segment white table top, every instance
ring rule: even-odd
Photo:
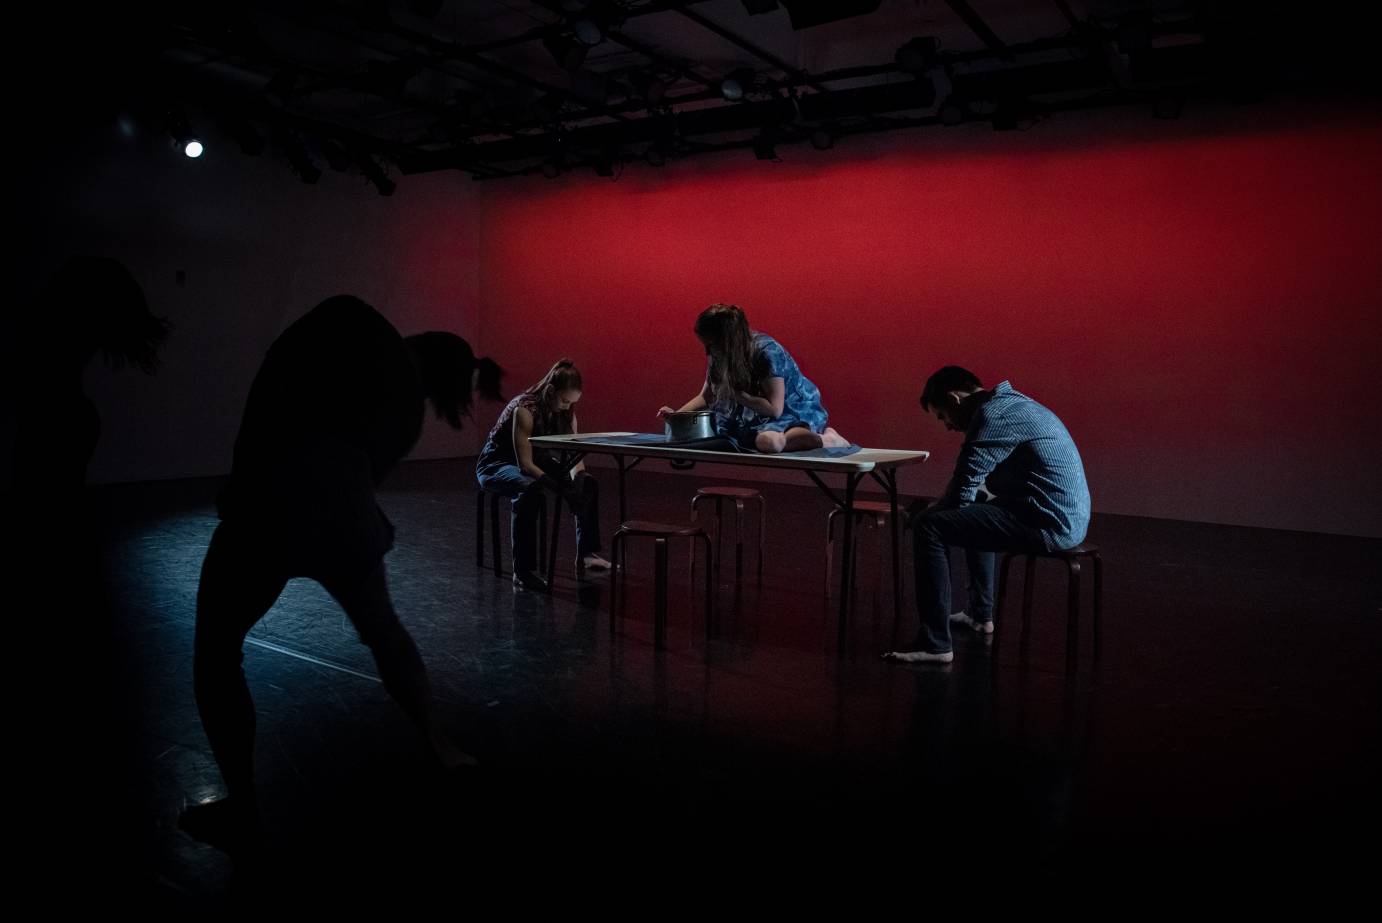
[[[630,432],[606,432],[530,437],[534,446],[552,450],[665,459],[826,472],[856,473],[890,469],[925,462],[930,452],[871,448],[860,448],[857,452],[836,457],[817,456],[804,453],[788,453],[772,454],[709,450],[651,444],[621,444],[606,440],[612,437],[644,435]]]

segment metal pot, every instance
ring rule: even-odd
[[[664,431],[668,442],[683,442],[715,436],[711,411],[692,411],[690,412],[672,412],[664,415]]]

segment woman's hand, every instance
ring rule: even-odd
[[[708,406],[704,398],[703,394],[698,394],[678,409],[673,408],[665,405],[660,408],[657,413],[659,420],[669,414],[685,412],[693,412],[705,410]]]
[[[783,378],[771,377],[761,381],[762,395],[754,395],[744,391],[737,391],[734,398],[738,403],[759,415],[771,419],[776,419],[782,415],[785,404],[785,386]]]
[[[780,414],[780,410],[775,410],[771,401],[763,397],[750,394],[744,391],[738,391],[735,395],[736,402],[759,416],[775,418]]]

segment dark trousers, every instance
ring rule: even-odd
[[[923,512],[913,520],[916,596],[920,625],[917,642],[918,648],[935,654],[952,650],[950,628],[951,590],[949,552],[951,546],[964,548],[969,579],[968,615],[978,622],[993,619],[995,552],[1045,549],[1040,531],[1021,522],[1016,514],[1000,505],[992,502],[971,504],[960,508]]]
[[[513,568],[516,572],[532,572],[540,570],[537,558],[537,527],[541,506],[541,492],[545,487],[544,482],[527,475],[518,465],[504,464],[482,468],[476,473],[482,489],[512,498],[511,532],[512,536]],[[564,497],[572,504],[577,538],[578,558],[601,551],[599,519],[598,482],[590,475],[582,473],[573,480],[555,462],[539,460],[539,464],[552,480],[564,487]]]

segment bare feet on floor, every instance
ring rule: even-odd
[[[448,770],[475,767],[479,765],[479,761],[473,756],[461,749],[459,745],[441,730],[433,729],[428,734],[428,741],[435,755],[444,768]]]
[[[994,633],[994,623],[992,619],[984,620],[976,620],[963,611],[958,611],[950,615],[951,622],[970,628],[981,634],[990,635]]]

